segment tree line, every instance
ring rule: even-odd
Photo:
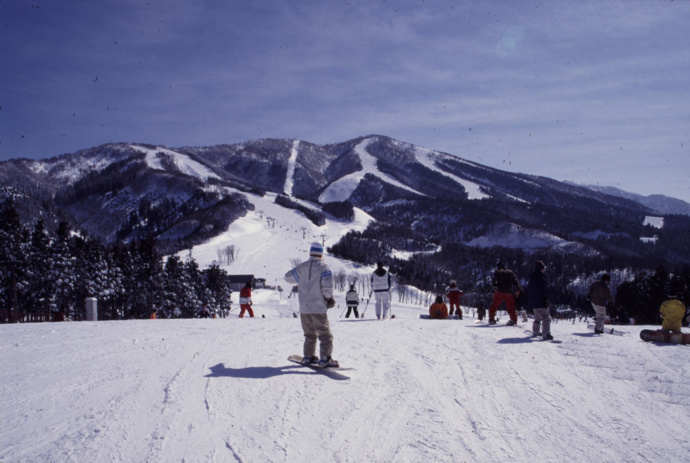
[[[638,258],[600,254],[574,254],[551,250],[540,250],[532,253],[498,246],[487,248],[474,247],[455,242],[445,242],[432,252],[426,251],[428,244],[410,238],[415,234],[408,229],[399,235],[397,241],[408,245],[407,250],[414,252],[410,258],[393,257],[393,249],[405,251],[405,247],[391,246],[387,233],[395,230],[378,222],[362,232],[350,231],[328,250],[333,255],[366,265],[381,261],[387,265],[404,293],[406,287],[413,287],[431,294],[444,294],[450,280],[456,280],[468,297],[468,303],[490,305],[493,292],[492,277],[498,261],[511,269],[522,283],[526,283],[533,270],[534,260],[546,261],[550,307],[556,311],[571,311],[593,315],[592,306],[587,299],[588,287],[604,273],[611,273],[611,288],[614,298],[610,313],[614,317],[621,309],[639,324],[660,324],[659,305],[673,294],[687,305],[690,301],[690,265],[674,265],[673,271],[655,261],[647,261],[647,266]]]
[[[54,233],[47,230],[42,220],[37,221],[31,231],[23,227],[12,200],[8,198],[0,206],[0,322],[33,321],[48,321],[59,311],[76,320],[85,319],[85,299],[91,296],[98,299],[98,319],[118,319],[149,318],[153,309],[157,310],[159,318],[193,318],[204,304],[210,312],[222,317],[227,316],[231,308],[231,291],[227,273],[216,264],[202,271],[191,256],[184,261],[174,254],[164,260],[157,248],[156,240],[152,236],[125,244],[106,246],[97,238],[83,236],[71,229],[67,222],[62,220]]]

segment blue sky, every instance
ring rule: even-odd
[[[321,144],[334,143],[369,134],[381,134],[498,168],[583,183],[615,186],[639,194],[660,193],[690,201],[690,1],[650,0],[598,1],[461,1],[197,0],[93,0],[3,0],[0,4],[0,160],[21,157],[40,159],[112,142],[139,142],[178,147],[235,143],[258,138],[293,138]]]

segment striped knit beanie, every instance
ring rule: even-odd
[[[323,256],[324,251],[323,246],[319,243],[314,241],[311,245],[310,252],[310,256],[321,257]]]

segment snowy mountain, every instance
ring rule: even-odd
[[[32,222],[41,217],[54,228],[59,217],[71,220],[79,229],[110,242],[156,236],[164,253],[180,251],[222,236],[235,221],[253,211],[265,209],[267,200],[297,213],[320,228],[336,222],[347,226],[359,212],[368,215],[381,234],[383,257],[416,252],[425,252],[451,244],[474,248],[501,247],[532,253],[547,252],[607,257],[613,255],[645,261],[681,263],[690,262],[690,252],[684,244],[690,225],[681,219],[664,220],[664,229],[656,232],[655,247],[640,240],[650,234],[644,218],[659,213],[635,201],[536,176],[504,172],[451,155],[380,136],[369,136],[331,145],[317,145],[299,140],[261,139],[233,145],[175,148],[136,144],[110,144],[42,161],[13,160],[0,163],[1,195],[13,197],[25,221]],[[349,247],[351,252],[373,244],[369,242]],[[341,236],[330,236],[327,245],[333,245]]]
[[[644,196],[624,191],[614,187],[610,187],[594,185],[585,185],[587,188],[607,194],[633,200],[663,215],[670,214],[677,214],[690,215],[690,203],[679,199],[659,194]]]
[[[669,273],[646,274],[658,265],[680,266],[690,261],[690,224],[678,216],[666,216],[629,200],[540,177],[505,172],[377,135],[322,147],[296,140],[257,140],[235,145],[177,149],[137,144],[111,144],[43,161],[14,160],[0,163],[1,199],[12,198],[24,222],[67,220],[110,243],[154,236],[170,264],[177,256],[205,269],[215,262],[228,274],[250,274],[263,279],[269,288],[253,290],[255,318],[238,319],[236,302],[228,318],[0,324],[0,460],[5,461],[449,461],[686,461],[690,448],[681,431],[690,425],[688,349],[640,342],[638,334],[645,326],[620,327],[623,336],[593,336],[584,320],[554,322],[553,333],[563,344],[529,340],[522,327],[510,327],[474,322],[474,307],[491,297],[490,273],[499,258],[524,279],[536,257],[547,261],[553,313],[591,309],[582,295],[603,270],[611,271],[616,298],[634,317],[643,313],[655,321],[667,282],[676,282],[687,302],[687,272],[674,279]],[[334,378],[286,362],[287,355],[301,353],[302,334],[283,274],[306,257],[311,241],[323,241],[329,250],[323,258],[335,276],[337,306],[328,314],[335,337],[335,354],[350,379]],[[378,258],[386,261],[395,278],[392,301],[395,320],[374,321],[369,303],[364,320],[342,319],[345,284],[356,280],[362,298],[366,297],[366,280]],[[59,268],[80,270],[80,279],[123,280],[124,268],[101,251],[102,272],[87,266],[93,243],[71,240],[80,260],[72,257],[57,238],[48,247],[65,252]],[[464,321],[423,321],[417,317],[452,277],[466,290],[466,315]],[[171,303],[193,313],[201,301],[184,301],[185,288],[167,288],[129,271],[136,283],[152,284]],[[3,237],[18,238],[3,254],[41,245],[2,222]],[[40,293],[20,293],[22,304],[41,311]],[[0,267],[3,284],[15,273],[28,281],[36,275],[30,272]],[[149,302],[131,317],[146,315],[155,304],[164,312],[166,300]],[[108,301],[119,297],[102,290],[98,308],[105,314]],[[625,288],[639,268],[640,283]],[[139,304],[144,291],[124,294],[131,297]],[[233,247],[234,259],[228,259],[223,250]],[[654,234],[654,245],[639,239]]]
[[[329,314],[334,339],[334,355],[347,370],[339,372],[350,379],[333,378],[286,361],[289,354],[301,354],[303,336],[298,320],[291,317],[298,303],[272,290],[255,290],[254,306],[258,319],[237,318],[237,309],[226,319],[144,320],[0,325],[1,374],[0,379],[0,459],[4,462],[174,462],[507,462],[687,462],[690,446],[685,431],[690,425],[690,349],[684,346],[640,342],[638,334],[645,326],[615,327],[628,334],[593,336],[585,321],[559,321],[551,327],[560,344],[530,340],[523,328],[474,322],[472,308],[462,321],[419,320],[424,307],[393,301],[394,320],[373,321],[371,305],[362,321],[340,318],[345,293],[336,293],[337,306]]]

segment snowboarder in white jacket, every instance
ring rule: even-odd
[[[358,310],[359,298],[357,293],[355,289],[355,285],[352,284],[349,291],[346,293],[346,297],[347,311],[345,318],[349,318],[352,311],[354,312],[355,318],[359,318]]]
[[[390,296],[391,282],[390,273],[385,270],[382,262],[377,262],[377,269],[371,274],[371,286],[375,296],[376,303],[375,308],[377,319],[385,319],[389,317],[390,311]]]
[[[332,361],[333,339],[327,315],[327,310],[335,305],[333,297],[333,280],[331,272],[326,264],[322,261],[323,247],[319,242],[313,242],[310,248],[310,258],[289,271],[285,275],[285,279],[288,283],[298,285],[298,293],[301,322],[305,338],[303,350],[304,363],[310,364],[318,362],[320,366],[338,366],[337,362]],[[320,344],[320,358],[315,356],[317,338]]]

